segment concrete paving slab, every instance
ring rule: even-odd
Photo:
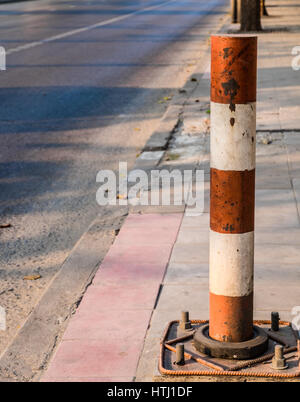
[[[282,132],[268,132],[261,133],[257,133],[256,162],[256,189],[290,189],[291,185],[288,166],[288,159],[285,145],[283,142],[283,136]],[[262,140],[268,138],[271,142],[268,144],[264,144]],[[274,164],[274,159],[276,159],[276,164]]]
[[[173,285],[164,285],[161,290],[160,296],[157,303],[156,310],[161,311],[170,311],[178,313],[184,310],[190,311],[190,314],[195,316],[195,314],[199,312],[200,309],[205,311],[208,310],[209,295],[208,292],[207,284],[181,285]]]
[[[274,158],[276,158],[276,165],[275,165],[277,168],[277,159],[279,163],[279,164],[285,161],[287,157],[286,154],[286,149],[284,144],[277,141],[266,144],[262,144],[258,143],[256,146],[256,155],[258,160],[258,164],[263,163],[263,161],[266,165],[268,160],[270,165],[272,162],[272,157],[273,159],[273,164],[274,162]]]
[[[255,185],[256,189],[291,189],[291,181],[284,176],[267,176],[263,175],[265,176],[257,177]]]
[[[207,245],[204,243],[190,243],[184,244],[180,243],[176,243],[173,249],[172,255],[170,261],[171,263],[175,262],[180,263],[208,263],[209,257],[209,251]]]
[[[259,112],[259,103],[258,105],[258,109],[257,122],[256,127],[257,125],[257,130],[268,130],[266,129],[273,130],[278,130],[282,129],[280,120],[279,113],[265,113]]]
[[[202,243],[207,245],[209,241],[209,228],[207,227],[186,227],[181,229],[178,234],[177,243],[183,244],[196,243]]]
[[[295,204],[286,207],[282,204],[281,208],[279,204],[278,205],[274,205],[267,208],[256,208],[255,213],[255,226],[258,230],[261,227],[272,227],[276,228],[285,227],[295,227],[298,218],[297,216],[297,212]]]
[[[298,218],[293,191],[291,190],[265,189],[263,190],[257,190],[256,193],[255,222],[256,228],[269,226],[278,227],[295,227]]]
[[[267,227],[258,227],[255,233],[255,244],[263,244],[267,243],[275,245],[276,244],[292,244],[300,247],[300,226],[295,221],[295,227],[283,227],[279,230],[275,229],[275,231],[273,226]]]
[[[285,146],[287,147],[288,159],[291,177],[294,178],[300,178],[300,145],[296,144],[293,144]]]
[[[293,187],[295,195],[297,207],[298,214],[299,220],[300,223],[300,178],[298,179],[293,179],[292,184],[293,182]]]
[[[188,286],[190,284],[203,284],[208,283],[209,265],[207,264],[202,264],[180,263],[173,263],[175,262],[169,264],[164,280],[164,284],[180,284]]]
[[[153,381],[153,377],[157,369],[158,363],[158,359],[160,351],[160,343],[158,338],[147,337],[144,344],[143,350],[141,354],[141,357],[139,361],[136,373],[136,381],[140,381],[142,378],[145,382],[146,377],[151,381]]]
[[[255,248],[255,254],[254,259],[256,264],[293,264],[299,267],[300,257],[300,248],[293,246],[295,245],[283,244],[285,245],[276,244],[275,246],[271,244],[257,244]]]
[[[288,105],[282,107],[281,106],[279,110],[280,112],[280,116],[279,116],[281,124],[281,128],[284,130],[288,130],[295,129],[300,127],[299,109],[299,105],[292,106]],[[294,87],[293,95],[299,99],[300,95],[300,87],[298,84],[298,88]],[[287,97],[290,92],[290,88],[286,88],[286,91]]]
[[[265,189],[267,190],[257,190],[256,193],[256,209],[260,207],[264,207],[271,208],[269,207],[280,205],[280,204],[284,207],[288,206],[292,206],[294,203],[294,196],[292,190],[271,190]]]
[[[282,150],[282,154],[276,154],[275,156],[271,154],[271,152],[266,155],[260,155],[262,156],[257,155],[256,160],[256,178],[265,177],[266,179],[273,176],[282,176],[289,180],[288,159],[285,147]],[[276,158],[276,164],[274,164],[274,158]],[[264,146],[268,147],[269,145]]]
[[[204,213],[204,214],[194,217],[184,215],[181,228],[189,228],[194,227],[199,228],[200,231],[203,227],[204,230],[208,230],[206,229],[209,228],[209,215],[208,213]]]
[[[285,132],[284,135],[284,140],[285,144],[290,145],[300,145],[300,130],[297,132]]]
[[[255,271],[254,275],[255,285],[263,285],[267,287],[272,286],[272,284],[277,283],[281,284],[283,287],[288,286],[294,285],[300,282],[300,265],[294,265],[284,264],[280,265],[279,263],[275,264],[273,261],[272,263],[260,264],[255,264]]]
[[[282,286],[277,282],[267,287],[266,286],[258,285],[255,286],[254,299],[254,310],[277,311],[290,311],[296,306],[300,305],[300,289],[298,285],[290,286]]]

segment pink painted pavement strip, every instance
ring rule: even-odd
[[[132,244],[136,245],[159,246],[163,244],[173,244],[176,239],[176,233],[168,228],[161,229],[159,228],[149,228],[145,227],[145,229],[142,234],[139,227],[126,227],[120,232],[115,241],[115,245]]]
[[[101,266],[94,278],[93,283],[94,286],[97,286],[105,284],[114,284],[118,285],[121,283],[125,285],[133,285],[138,286],[139,284],[143,284],[152,282],[157,283],[162,281],[164,274],[166,266],[166,262],[164,261],[155,264],[139,263],[131,263],[127,261],[118,263],[115,262],[105,261]]]
[[[42,381],[90,381],[130,381],[134,378],[137,365],[160,286],[178,233],[182,218],[182,214],[168,214],[164,215],[154,214],[133,214],[128,216],[118,236],[117,241],[113,244],[102,263],[91,285],[87,290],[74,316],[70,321],[69,325]]]
[[[131,263],[145,263],[154,264],[159,263],[163,261],[168,262],[172,248],[172,244],[166,244],[158,246],[146,245],[125,244],[119,245],[114,243],[111,247],[107,255],[104,260],[105,262],[118,263],[122,263],[126,262]]]
[[[166,228],[170,229],[174,229],[178,228],[181,222],[183,213],[178,213],[176,214],[129,214],[126,220],[126,225],[122,226],[122,230],[128,227],[141,227],[141,223],[144,227],[155,228],[161,228],[162,230]]]
[[[95,311],[92,309],[84,309],[78,311],[71,321],[63,336],[63,340],[96,339],[119,339],[121,334],[123,338],[134,339],[138,340],[146,333],[151,316],[152,310],[128,310],[124,311],[114,310],[109,310]],[[127,324],[131,322],[131,326]]]
[[[57,377],[59,378],[53,377],[45,377],[40,381],[43,382],[132,382],[134,378],[135,377],[100,377],[96,378],[94,377],[88,378],[90,377],[84,378],[80,377],[80,378],[76,377],[72,378],[64,377]]]
[[[108,377],[128,377],[131,373],[135,373],[140,353],[143,343],[143,339],[138,341],[134,340],[122,339],[122,334],[120,334],[120,339],[92,340],[82,340],[62,341],[47,373],[45,377],[65,378]]]
[[[159,290],[159,283],[151,283],[138,286],[114,285],[90,286],[78,308],[78,312],[89,310],[95,312],[103,310],[113,311],[136,310],[147,309],[151,310],[153,309],[157,294]]]

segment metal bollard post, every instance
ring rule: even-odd
[[[212,36],[211,111],[211,193],[210,216],[210,322],[209,335],[218,341],[240,342],[250,339],[253,334],[253,274],[254,252],[254,214],[255,180],[256,118],[256,81],[257,59],[257,38],[253,36]]]
[[[210,302],[209,325],[204,325],[195,332],[194,343],[198,350],[216,357],[239,359],[249,359],[264,353],[268,346],[268,337],[262,329],[253,325],[253,289],[254,255],[255,165],[256,133],[256,85],[257,63],[257,36],[233,36],[223,35],[211,37],[211,121],[210,218],[210,257],[209,282]]]

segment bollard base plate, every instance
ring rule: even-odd
[[[268,334],[261,328],[254,325],[253,328],[254,335],[252,339],[244,342],[222,342],[212,339],[209,335],[209,324],[200,327],[194,334],[194,345],[197,350],[209,356],[221,358],[224,358],[237,360],[252,359],[262,355],[268,349]]]
[[[251,377],[265,378],[269,381],[276,381],[277,378],[281,381],[300,381],[300,366],[298,361],[297,344],[298,335],[293,329],[290,322],[279,321],[279,330],[274,332],[271,328],[271,321],[267,320],[257,320],[253,322],[258,336],[263,330],[268,338],[267,348],[259,357],[244,359],[214,357],[197,349],[195,339],[195,334],[204,333],[209,324],[208,320],[190,320],[193,328],[192,331],[186,331],[180,328],[180,321],[175,320],[170,322],[166,328],[160,346],[160,354],[158,367],[161,375],[171,381],[172,376],[184,378],[184,381],[198,381],[196,377],[203,377],[207,379],[212,379],[222,377],[240,378]],[[288,367],[284,371],[272,369],[272,360],[276,343],[284,346],[284,354]],[[176,343],[184,343],[184,365],[179,366],[175,363]]]

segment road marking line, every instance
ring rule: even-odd
[[[169,0],[169,1],[153,6],[138,10],[132,13],[127,14],[104,21],[88,26],[70,31],[41,40],[26,44],[6,51],[6,55],[33,48],[41,45],[47,43],[71,36],[84,32],[100,27],[104,26],[123,20],[127,19],[132,16],[148,11],[160,8],[168,4],[177,1],[175,0]]]

